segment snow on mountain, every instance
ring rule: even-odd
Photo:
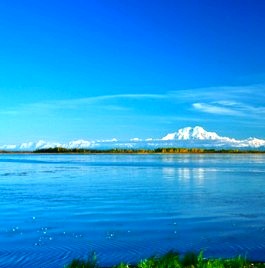
[[[130,141],[134,142],[138,142],[143,140],[139,138],[133,138],[131,139],[130,140]]]
[[[100,140],[90,141],[79,139],[81,140],[76,140],[63,144],[55,142],[48,142],[41,140],[37,142],[26,142],[19,145],[0,145],[0,150],[13,151],[33,151],[37,149],[42,149],[58,147],[62,147],[71,149],[75,148],[82,149],[104,149],[123,148],[132,149],[147,148],[149,149],[165,147],[208,148],[253,148],[265,150],[265,140],[250,137],[250,138],[239,140],[232,138],[220,136],[215,132],[209,132],[199,126],[187,127],[180,129],[176,132],[170,133],[159,139],[151,138],[145,139],[135,138],[125,141],[119,141],[115,138],[108,140]]]
[[[254,138],[250,138],[242,140],[235,140],[237,139],[221,136],[220,136],[215,132],[209,132],[205,130],[199,126],[193,127],[187,127],[180,129],[176,132],[167,134],[160,140],[167,141],[173,141],[177,144],[177,141],[186,141],[186,145],[190,145],[190,148],[192,144],[195,147],[221,147],[228,148],[226,147],[243,148],[257,148],[265,146],[265,140]]]
[[[237,148],[256,148],[265,147],[265,140],[254,138],[248,138],[243,140],[239,140],[232,138],[220,136],[215,132],[209,132],[199,126],[193,127],[187,127],[180,129],[176,132],[167,134],[160,140],[167,141],[173,141],[177,144],[177,141],[186,141],[186,146],[189,147],[193,146],[196,147],[215,147],[222,148],[220,147],[226,148],[230,147]]]
[[[255,138],[249,138],[245,140],[242,140],[241,143],[241,147],[252,147],[257,148],[262,147],[264,146],[265,148],[265,140],[263,140]]]
[[[0,150],[5,150],[9,151],[12,150],[16,150],[17,146],[18,145],[2,145],[1,147],[0,145]]]
[[[170,133],[166,135],[166,136],[161,139],[161,140],[166,141],[175,140],[179,139],[177,137],[178,133],[176,132],[172,133]]]
[[[180,129],[176,132],[168,134],[164,137],[163,136],[162,140],[216,140],[222,138],[214,132],[209,132],[205,130],[201,127],[199,126],[197,126],[193,128],[191,127],[187,127]]]
[[[67,144],[66,144],[59,146],[56,147],[62,147],[72,149],[76,148],[81,149],[89,148],[94,147],[92,146],[96,143],[92,141],[80,140],[75,140],[77,141],[72,141]]]

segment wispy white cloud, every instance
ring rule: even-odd
[[[226,106],[232,106],[230,107],[239,106],[242,104],[240,103],[235,101],[227,100],[222,100],[218,101],[215,101],[214,104]]]
[[[60,106],[58,107],[64,107],[68,108],[75,107],[81,105],[88,105],[95,104],[104,103],[108,101],[123,100],[129,99],[136,100],[152,100],[158,99],[156,100],[166,99],[168,95],[164,94],[117,94],[115,95],[110,95],[96,96],[84,98],[65,100],[60,100],[52,102],[49,102],[49,104],[55,104]]]
[[[171,97],[179,100],[180,101],[191,101],[192,103],[197,102],[212,102],[216,101],[231,102],[250,102],[254,101],[258,102],[263,101],[264,104],[265,94],[265,84],[258,84],[260,85],[238,86],[222,86],[203,88],[199,88],[183,90],[172,91],[168,93]]]
[[[254,106],[243,104],[239,105],[238,104],[238,108],[245,112],[246,113],[256,114],[257,116],[262,115],[260,116],[265,116],[265,106]]]
[[[200,112],[219,115],[249,117],[253,116],[260,117],[264,117],[265,113],[265,85],[250,85],[252,86],[234,87],[215,87],[170,91],[163,94],[120,94],[96,96],[75,99],[55,100],[32,103],[25,104],[0,111],[0,114],[4,115],[13,116],[25,114],[51,114],[55,111],[62,110],[77,110],[91,109],[104,111],[105,110],[116,112],[131,111],[140,107],[142,101],[142,108],[148,102],[145,111],[151,106],[155,107],[156,103],[158,108],[152,108],[159,116],[159,104],[164,105],[164,109],[170,111],[164,116],[171,117],[182,115],[183,118],[188,117],[191,121],[191,115],[187,115],[192,107],[194,112]],[[174,107],[178,107],[178,111],[174,113]],[[135,105],[136,100],[139,106]],[[195,114],[192,115],[195,119]]]
[[[261,106],[248,105],[248,104],[234,102],[228,101],[218,101],[220,102],[204,103],[194,103],[192,104],[193,108],[199,111],[212,114],[216,114],[232,116],[253,117],[260,118],[264,118],[265,114],[265,107]]]
[[[122,104],[126,100],[137,100],[141,101],[152,100],[162,100],[167,98],[167,96],[162,94],[118,94],[116,95],[108,95],[98,96],[83,98],[74,99],[58,100],[45,101],[41,102],[31,103],[21,105],[8,110],[4,110],[0,111],[0,114],[12,114],[14,115],[22,113],[33,113],[37,112],[38,113],[43,112],[47,113],[51,111],[58,110],[72,110],[79,109],[82,107],[96,106],[102,108],[110,110],[110,109],[117,110],[125,110],[129,108]]]
[[[193,95],[188,89],[188,92],[184,93],[182,97],[187,100],[187,96],[191,96],[192,103],[192,107],[197,111],[211,114],[215,114],[229,116],[239,116],[249,118],[255,118],[264,119],[265,113],[265,85],[253,85],[255,86],[235,87],[222,87],[210,88],[202,89],[198,91],[194,90]]]
[[[214,114],[225,115],[235,116],[240,116],[244,115],[240,112],[226,107],[225,107],[214,105],[203,103],[193,103],[192,105],[194,109],[207,113]]]

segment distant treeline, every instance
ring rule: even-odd
[[[160,153],[171,154],[192,153],[196,154],[199,153],[239,153],[243,154],[248,153],[265,153],[265,151],[253,150],[228,149],[219,149],[185,148],[167,148],[145,149],[121,149],[117,148],[113,149],[77,149],[79,148],[70,149],[59,147],[54,147],[56,148],[39,149],[32,152],[35,153],[57,153],[90,154],[98,154],[102,153],[117,154],[145,154]]]

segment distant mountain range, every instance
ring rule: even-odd
[[[256,149],[265,150],[265,140],[250,137],[250,138],[239,140],[232,138],[219,136],[216,132],[209,132],[199,126],[194,127],[187,127],[179,129],[178,132],[170,133],[161,138],[156,139],[152,138],[146,139],[134,138],[127,141],[120,141],[116,139],[108,140],[94,140],[96,141],[79,140],[71,141],[65,144],[54,142],[47,142],[41,140],[37,142],[28,142],[17,145],[0,145],[0,150],[13,151],[33,151],[39,149],[44,149],[58,147],[70,149],[78,148],[79,149],[107,149],[120,148],[127,149],[131,148],[140,149],[138,148],[152,149],[162,147],[173,147],[196,148],[209,148],[218,149],[222,148],[227,149],[227,148]]]

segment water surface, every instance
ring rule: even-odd
[[[101,265],[112,265],[122,261],[133,263],[154,254],[161,254],[171,249],[175,249],[181,253],[192,250],[198,251],[204,250],[204,255],[210,257],[229,257],[242,254],[254,260],[265,261],[265,155],[256,154],[248,155],[220,154],[144,155],[0,155],[0,267],[61,267],[75,257],[86,257],[92,250],[96,252]]]

